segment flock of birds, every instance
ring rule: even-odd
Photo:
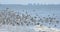
[[[31,26],[32,25],[32,26],[39,25],[39,27],[45,24],[44,23],[49,23],[50,26],[52,24],[53,25],[54,24],[54,27],[58,26],[56,24],[59,24],[59,21],[56,18],[53,18],[53,17],[42,17],[42,18],[39,17],[39,18],[35,16],[35,17],[33,17],[31,15],[27,14],[27,11],[26,14],[23,13],[22,14],[17,14],[17,12],[9,10],[9,8],[6,8],[6,10],[0,11],[0,25],[12,25],[12,26],[18,25],[19,26],[21,25],[21,26],[24,26],[25,25],[25,26]],[[48,29],[47,30],[52,27],[48,27]],[[50,15],[47,15],[50,16]],[[37,18],[38,18],[38,19]],[[45,27],[46,28],[46,27]],[[40,29],[40,28],[39,29]]]

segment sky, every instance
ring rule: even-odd
[[[43,4],[60,4],[60,0],[0,0],[0,4],[30,4],[28,3],[35,4],[33,3],[38,4],[36,3]]]

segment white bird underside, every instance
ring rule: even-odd
[[[34,25],[34,30],[37,31],[46,31],[49,32],[47,31],[52,32],[60,32],[60,29],[54,28],[49,28],[45,26],[36,25],[35,27]]]

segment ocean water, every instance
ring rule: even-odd
[[[37,16],[44,17],[48,17],[49,14],[51,17],[56,17],[54,18],[60,19],[60,5],[25,5],[13,4],[0,4],[0,10],[5,10],[6,8],[10,8],[9,9],[17,12],[24,13],[27,11],[27,13],[32,15],[33,16]],[[60,20],[59,19],[59,21],[60,21]]]

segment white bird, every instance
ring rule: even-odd
[[[36,26],[35,25],[33,29],[36,31],[44,31],[55,32],[60,32],[60,29],[54,28],[49,28],[45,26],[41,25],[43,26],[37,25]]]

